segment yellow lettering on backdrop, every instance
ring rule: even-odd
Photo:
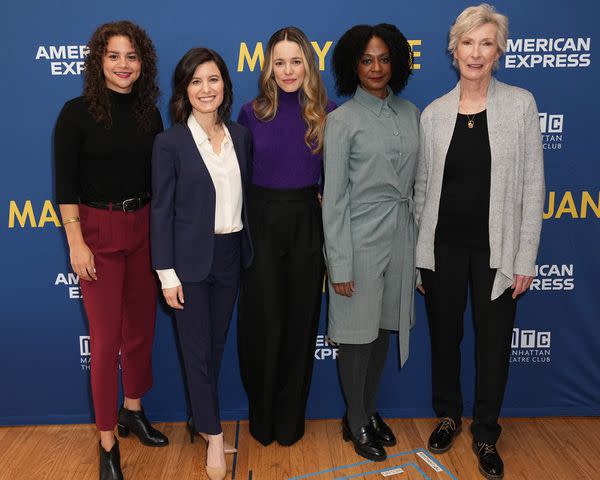
[[[244,69],[244,63],[247,62],[250,71],[254,71],[258,59],[261,71],[264,63],[264,53],[263,49],[262,42],[257,42],[253,53],[251,56],[246,42],[241,42],[238,60],[238,66],[237,71],[241,73]]]
[[[310,41],[313,47],[318,58],[318,67],[320,71],[325,70],[325,58],[330,48],[333,43],[332,41],[327,41],[322,50],[316,41]]]
[[[421,64],[417,63],[415,63],[415,59],[421,56],[421,52],[417,50],[415,50],[415,46],[421,46],[422,42],[421,40],[408,40],[408,42],[411,47],[413,51],[413,63],[412,67],[415,71],[416,70],[421,68]]]
[[[548,212],[543,212],[543,219],[546,220],[552,218],[552,217],[554,213],[555,197],[555,193],[554,191],[550,191],[548,195]]]
[[[39,228],[43,228],[46,222],[52,222],[56,227],[60,227],[61,225],[58,218],[55,210],[50,200],[45,200],[40,217],[38,225]]]
[[[566,191],[556,213],[556,218],[560,218],[565,213],[571,214],[572,218],[579,218],[579,217],[573,198],[571,191]]]
[[[22,209],[20,209],[16,201],[11,200],[9,204],[9,209],[8,228],[15,228],[16,221],[21,228],[29,227],[34,228],[43,228],[48,223],[52,223],[56,227],[61,227],[61,224],[57,215],[55,208],[50,200],[45,200],[42,209],[41,213],[37,222],[32,205],[31,200],[26,200]]]
[[[243,73],[246,63],[249,71],[253,72],[258,62],[261,71],[264,65],[264,50],[262,42],[257,42],[251,55],[250,48],[246,42],[241,42],[239,51],[237,71]],[[320,71],[325,70],[326,65],[325,60],[334,42],[330,40],[325,42],[322,49],[316,41],[310,41],[318,58],[318,67]],[[422,40],[418,39],[408,41],[413,51],[414,60],[421,57],[421,52],[415,48],[422,45]],[[421,64],[417,63],[413,60],[412,68],[416,70],[421,68]]]
[[[587,208],[589,204],[597,218],[600,218],[600,191],[598,194],[598,202],[596,203],[589,192],[586,191],[582,192],[581,211],[581,218],[587,218]]]
[[[26,201],[22,212],[19,210],[18,206],[14,200],[10,200],[9,209],[8,228],[14,228],[15,224],[15,216],[21,228],[24,228],[27,220],[29,224],[32,228],[36,228],[36,223],[31,202],[30,199]]]

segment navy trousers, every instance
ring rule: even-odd
[[[241,266],[240,254],[241,244],[241,232],[215,236],[214,255],[211,270],[206,279],[201,282],[183,282],[184,302],[184,310],[174,310],[186,376],[193,425],[196,431],[214,435],[222,432],[220,421],[218,394],[218,381],[222,357],[233,310],[238,290]]]

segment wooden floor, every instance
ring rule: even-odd
[[[478,472],[476,458],[472,451],[468,420],[450,452],[435,457],[426,451],[427,438],[435,423],[435,419],[399,419],[388,421],[398,437],[398,445],[388,449],[388,460],[380,463],[368,462],[355,454],[351,445],[342,441],[340,422],[332,420],[308,421],[305,437],[293,447],[282,447],[276,444],[264,448],[250,436],[247,422],[229,422],[224,425],[226,438],[238,446],[238,454],[228,456],[229,471],[227,478],[233,480],[264,480],[305,479],[312,480],[389,478],[395,480],[466,480],[482,478]],[[497,446],[505,462],[505,479],[550,480],[600,480],[600,418],[502,419],[503,434]],[[0,480],[96,480],[98,476],[97,441],[93,425],[60,425],[29,427],[0,427]],[[181,480],[204,479],[205,444],[198,438],[192,446],[183,423],[156,424],[171,439],[168,447],[155,449],[141,446],[137,439],[129,437],[120,441],[123,470],[126,480],[143,480],[166,479]]]

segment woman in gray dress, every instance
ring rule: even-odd
[[[414,294],[415,276],[414,251],[416,236],[412,212],[412,198],[417,156],[419,112],[413,104],[396,96],[405,86],[411,72],[412,52],[404,35],[394,25],[380,24],[375,26],[359,25],[348,30],[337,43],[333,56],[333,66],[338,93],[352,98],[327,116],[324,144],[325,183],[323,199],[323,218],[329,282],[329,338],[340,345],[338,363],[341,382],[347,406],[342,425],[345,440],[352,440],[357,454],[376,461],[386,460],[384,447],[396,444],[394,434],[377,413],[375,400],[388,349],[390,331],[399,331],[401,364],[407,359],[409,330],[414,320]]]
[[[440,420],[430,436],[427,448],[434,453],[443,453],[451,448],[453,438],[461,429],[463,406],[460,378],[460,346],[469,287],[475,331],[476,368],[476,390],[471,431],[481,473],[487,479],[501,479],[505,468],[496,447],[501,431],[498,421],[507,380],[512,334],[518,297],[528,289],[533,278],[542,222],[544,191],[543,153],[536,102],[530,92],[495,80],[492,74],[506,48],[508,33],[508,19],[486,4],[464,9],[450,30],[449,47],[461,78],[455,88],[429,105],[421,116],[421,144],[415,188],[415,210],[419,228],[416,259],[422,277],[431,337],[433,407]]]

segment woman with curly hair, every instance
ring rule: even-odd
[[[416,233],[412,210],[412,199],[418,147],[419,113],[415,105],[395,95],[404,89],[411,71],[412,52],[404,35],[394,25],[380,24],[375,26],[357,25],[348,30],[337,43],[333,56],[333,69],[339,94],[354,96],[328,116],[324,142],[325,182],[323,201],[323,218],[330,293],[328,334],[339,346],[338,366],[347,408],[343,421],[343,436],[346,441],[351,440],[358,454],[375,461],[383,461],[386,457],[385,447],[397,443],[393,433],[377,412],[376,401],[379,382],[386,361],[390,331],[398,331],[401,365],[407,360],[409,330],[414,321],[414,298],[415,274],[414,253]]]
[[[276,439],[281,445],[291,445],[303,436],[305,412],[312,370],[316,337],[320,313],[324,267],[322,255],[322,230],[318,183],[322,170],[322,146],[326,114],[336,106],[329,101],[314,58],[314,53],[305,34],[295,27],[285,27],[274,33],[268,42],[264,67],[259,80],[259,95],[241,108],[238,121],[250,129],[253,139],[252,179],[248,201],[248,215],[255,257],[252,266],[243,273],[240,297],[238,328],[238,345],[241,373],[249,401],[250,433],[266,446]]]
[[[156,284],[150,263],[149,237],[150,163],[154,136],[164,129],[160,115],[155,105],[158,97],[156,55],[153,44],[143,29],[127,20],[101,25],[92,36],[85,64],[84,95],[68,101],[60,113],[55,130],[56,198],[59,205],[69,247],[72,268],[80,279],[91,339],[91,384],[97,428],[100,432],[100,480],[122,479],[118,441],[113,433],[116,425],[121,437],[133,432],[146,446],[166,446],[169,440],[150,425],[143,412],[140,400],[152,385],[151,357],[156,309]],[[119,362],[122,370],[124,401],[117,414]]]

